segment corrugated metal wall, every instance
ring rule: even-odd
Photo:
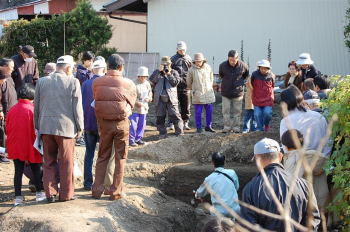
[[[350,74],[350,54],[344,43],[345,12],[349,5],[347,0],[296,0],[292,1],[284,0],[151,0],[148,4],[148,38],[149,52],[159,52],[161,56],[174,54],[176,49],[176,42],[180,40],[186,41],[188,45],[188,52],[191,56],[197,52],[203,52],[209,63],[214,66],[214,72],[218,72],[218,65],[227,58],[227,52],[231,49],[241,49],[241,40],[244,40],[244,60],[250,64],[251,70],[255,69],[256,61],[267,57],[267,48],[269,39],[271,39],[273,71],[277,74],[282,74],[286,72],[288,62],[297,58],[300,53],[309,51],[317,67],[325,74]]]
[[[120,55],[124,58],[125,64],[125,71],[124,76],[129,78],[133,80],[137,80],[137,72],[139,67],[142,66],[146,66],[149,70],[149,75],[151,75],[153,71],[154,70],[159,68],[160,61],[159,54],[157,53],[117,53]]]

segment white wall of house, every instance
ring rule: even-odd
[[[218,73],[218,65],[227,58],[227,52],[231,49],[240,49],[242,39],[244,43],[244,60],[249,62],[251,70],[255,69],[256,61],[267,57],[267,50],[268,40],[271,39],[272,57],[272,63],[273,71],[277,74],[282,74],[286,72],[288,62],[296,59],[301,52],[309,52],[315,62],[316,67],[326,74],[350,74],[350,54],[344,43],[345,12],[349,5],[347,0],[297,0],[293,1],[283,0],[148,0],[148,52],[159,52],[161,56],[174,54],[176,49],[176,42],[180,40],[186,41],[188,46],[188,52],[191,56],[197,52],[203,52],[209,63],[214,66],[214,72]]]
[[[119,52],[142,52],[140,53],[146,52],[146,25],[131,22],[123,21],[111,18],[107,15],[103,15],[108,19],[109,24],[112,25],[113,34],[108,44],[109,47],[117,48]],[[147,22],[147,16],[142,14],[138,15],[121,15],[113,14],[114,16],[132,20],[140,21],[143,22]]]
[[[90,0],[94,9],[97,11],[101,11],[101,10],[103,7],[105,5],[113,1],[111,0]]]

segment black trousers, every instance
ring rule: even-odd
[[[15,160],[14,161],[15,173],[14,178],[15,196],[21,196],[22,180],[25,164],[25,162],[17,159]],[[36,186],[36,191],[38,192],[43,190],[43,187],[41,183],[42,177],[42,173],[41,168],[42,164],[40,163],[31,163],[30,166],[32,170],[34,179],[33,177],[35,188]]]
[[[184,90],[178,90],[178,98],[180,111],[181,117],[183,121],[187,121],[189,120],[191,115],[191,111],[190,106],[191,106],[190,97],[190,91]]]

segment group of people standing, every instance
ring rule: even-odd
[[[146,66],[139,67],[136,82],[123,78],[124,62],[122,57],[116,54],[111,55],[106,62],[103,57],[95,57],[92,52],[83,52],[81,63],[74,74],[75,63],[72,56],[66,55],[58,58],[56,63],[46,64],[44,77],[40,79],[33,47],[27,45],[20,48],[20,53],[11,59],[4,58],[0,59],[0,75],[2,112],[0,116],[6,120],[6,146],[9,159],[13,159],[15,166],[15,205],[22,204],[24,199],[21,193],[22,179],[25,167],[30,164],[32,175],[31,181],[35,186],[37,202],[45,199],[49,202],[74,200],[74,188],[73,165],[75,140],[83,135],[86,147],[84,163],[84,189],[91,191],[94,198],[100,198],[102,194],[109,195],[112,201],[124,197],[123,184],[124,172],[129,146],[145,145],[143,139],[150,102],[155,103],[157,128],[161,139],[167,137],[166,115],[174,126],[175,134],[179,136],[190,129],[189,122],[192,102],[194,108],[196,133],[202,133],[202,112],[204,107],[206,118],[205,131],[213,133],[213,105],[215,99],[213,71],[202,53],[194,54],[193,60],[186,53],[186,42],[178,41],[177,52],[173,57],[162,56],[160,67],[150,75]],[[288,113],[281,122],[280,130],[281,140],[285,150],[285,168],[281,163],[282,158],[277,141],[263,140],[256,145],[255,158],[260,157],[266,172],[272,178],[277,175],[282,175],[283,183],[276,183],[276,189],[289,184],[290,175],[285,172],[295,170],[299,153],[289,134],[296,133],[302,145],[308,134],[307,152],[313,158],[321,137],[326,135],[327,122],[318,111],[316,99],[327,97],[329,83],[315,68],[309,54],[303,52],[297,61],[288,63],[289,71],[285,78],[281,100],[287,105]],[[230,50],[226,61],[220,64],[219,69],[220,84],[219,89],[222,95],[223,132],[269,131],[274,99],[275,76],[272,72],[270,62],[266,60],[260,60],[257,64],[258,69],[250,75],[248,66],[238,58],[240,54],[235,50]],[[228,191],[226,187],[232,182],[235,191],[239,188],[238,178],[234,172],[226,172],[224,168],[224,157],[217,153],[212,159],[217,172],[206,181],[215,183],[217,177],[232,176],[224,181],[217,193]],[[256,189],[248,186],[257,185],[263,188],[260,176],[243,190],[243,201],[257,206],[260,198]],[[322,177],[314,179],[320,189],[316,195],[320,209],[324,205],[324,195],[318,197],[318,193],[324,193],[325,180],[320,161],[316,175]],[[306,201],[306,184],[301,180],[297,189],[302,199]],[[264,224],[260,219],[253,218],[254,214],[242,208],[242,214],[255,223]],[[99,147],[94,180],[92,173],[94,154],[98,141]],[[326,145],[321,155],[324,161],[330,153],[330,147]],[[241,131],[241,119],[243,99],[245,99],[244,125]],[[202,186],[197,192],[198,197],[207,193]],[[233,209],[240,213],[240,207],[230,202]],[[233,199],[238,197],[234,191],[227,195]],[[42,150],[33,147],[34,142],[42,146]],[[298,207],[291,205],[293,213]],[[301,171],[298,176],[302,177],[305,173]],[[228,214],[223,209],[219,209],[224,214]]]
[[[75,64],[72,56],[66,55],[58,58],[56,63],[48,63],[45,68],[45,75],[40,78],[37,68],[36,54],[33,47],[28,45],[20,47],[19,55],[10,58],[2,58],[0,72],[2,117],[6,122],[2,136],[5,150],[1,150],[2,156],[2,162],[9,163],[8,159],[13,159],[15,167],[14,183],[15,189],[14,205],[21,205],[25,201],[21,191],[23,174],[30,178],[31,187],[36,193],[36,201],[46,200],[50,202],[75,200],[73,171],[75,140],[83,135],[87,143],[84,170],[84,188],[92,191],[92,195],[96,198],[100,198],[103,193],[109,195],[111,199],[119,199],[123,193],[122,187],[124,167],[128,152],[129,136],[129,120],[136,101],[136,88],[132,81],[122,77],[124,66],[124,61],[117,53],[108,58],[108,67],[103,57],[96,57],[90,52],[85,52],[82,59],[82,63],[74,74]],[[96,173],[94,182],[92,176],[92,164],[96,145],[99,140],[99,158],[96,165]],[[9,153],[7,158],[4,153]],[[114,149],[112,157],[112,145]]]

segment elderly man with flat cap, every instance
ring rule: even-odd
[[[263,169],[266,174],[267,178],[273,189],[280,203],[284,206],[291,187],[293,176],[286,171],[281,163],[283,155],[280,151],[280,145],[274,140],[268,138],[264,138],[255,144],[254,149],[254,156],[257,166]],[[309,198],[310,190],[307,183],[304,179],[297,177],[291,199],[289,203],[288,212],[291,218],[301,225],[306,226],[307,224],[308,216],[312,216],[311,226],[312,224],[312,231],[317,231],[320,221],[320,215],[318,210],[315,196],[313,192],[309,203]],[[267,187],[262,175],[259,173],[244,187],[242,195],[242,201],[248,204],[274,214],[280,215],[277,206],[271,197],[271,193]],[[253,224],[257,224],[263,228],[273,231],[286,231],[284,220],[274,218],[260,214],[246,207],[242,206],[241,209],[241,214],[243,218]],[[311,204],[311,211],[312,215],[308,215],[308,205]],[[300,231],[293,226],[292,225],[292,231]]]
[[[18,48],[20,48],[19,53],[11,58],[14,62],[14,70],[11,75],[15,83],[15,87],[17,91],[24,83],[31,83],[35,84],[39,77],[38,63],[35,59],[37,56],[34,51],[33,47],[29,45],[25,45]]]

